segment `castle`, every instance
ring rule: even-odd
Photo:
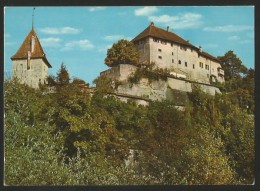
[[[224,82],[224,71],[221,69],[220,60],[206,52],[200,47],[199,48],[193,45],[187,40],[185,40],[176,34],[169,31],[169,26],[166,31],[155,26],[153,21],[145,30],[135,37],[132,41],[136,46],[139,52],[139,63],[149,63],[153,62],[160,68],[167,68],[171,69],[177,73],[182,74],[184,78],[187,78],[191,80],[196,81],[207,83],[218,81],[220,82]]]
[[[48,69],[52,67],[47,59],[42,47],[33,27],[29,33],[18,50],[11,58],[13,62],[13,69],[12,67],[13,78],[17,78],[20,82],[34,88],[39,88],[39,84],[47,84],[48,70]]]
[[[175,99],[175,101],[180,97],[185,96],[187,92],[191,92],[193,85],[198,85],[203,91],[212,95],[220,92],[218,88],[213,85],[216,82],[224,83],[224,71],[221,67],[220,60],[214,56],[202,50],[202,48],[194,46],[187,40],[185,40],[176,34],[170,31],[168,26],[166,30],[156,27],[152,21],[151,24],[143,31],[135,37],[132,41],[139,53],[139,60],[138,65],[120,64],[100,73],[101,76],[106,76],[115,81],[120,81],[120,85],[116,89],[117,94],[122,95],[140,98],[147,98],[150,100],[161,100],[165,99],[170,100]],[[138,84],[132,84],[128,82],[128,78],[136,71],[138,67],[151,64],[154,63],[156,68],[168,69],[170,72],[166,81],[161,81],[163,80],[149,82],[148,79],[143,78]]]
[[[132,40],[139,53],[139,60],[137,65],[123,64],[118,65],[100,73],[101,76],[106,76],[110,78],[115,82],[120,82],[116,88],[114,94],[122,100],[134,99],[138,102],[146,102],[150,100],[172,100],[180,103],[176,105],[183,105],[182,98],[187,96],[187,92],[192,92],[192,88],[197,85],[205,92],[214,95],[221,92],[214,84],[216,82],[224,83],[224,71],[221,67],[220,60],[214,56],[193,45],[187,40],[185,40],[173,32],[170,32],[168,26],[166,30],[156,27],[152,21],[149,26]],[[51,66],[47,59],[42,47],[33,27],[16,53],[11,58],[13,62],[13,77],[18,79],[22,83],[26,84],[34,88],[38,88],[40,84],[47,84],[48,70]],[[132,76],[138,68],[149,65],[154,62],[154,67],[168,70],[167,80],[155,80],[151,82],[146,78],[142,78],[139,83],[135,84],[129,83],[129,76]]]

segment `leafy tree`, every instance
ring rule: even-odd
[[[224,56],[217,57],[221,60],[221,65],[225,72],[225,80],[227,81],[233,78],[240,78],[241,76],[241,74],[246,74],[247,70],[247,69],[242,63],[242,62],[233,51],[229,50]]]
[[[114,92],[113,83],[112,79],[109,78],[105,76],[102,75],[100,76],[93,81],[94,84],[96,84],[96,92],[95,96],[96,95],[102,94],[102,96],[106,93],[112,93]]]
[[[230,158],[230,164],[234,170],[235,170],[238,182],[242,182],[248,184],[253,183],[255,162],[254,155],[255,157],[254,136],[255,131],[254,122],[254,117],[243,110],[239,106],[236,102],[233,102],[232,96],[228,95],[222,95],[220,98],[216,99],[216,107],[219,113],[218,124],[215,129],[216,134],[221,138],[224,144],[226,156],[227,154]]]
[[[114,43],[112,47],[107,50],[107,56],[105,59],[105,64],[110,67],[116,66],[120,64],[137,64],[138,60],[138,52],[135,47],[133,43],[127,40],[122,39],[115,43]]]

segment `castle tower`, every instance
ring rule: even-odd
[[[13,62],[13,69],[12,67],[13,78],[17,78],[20,82],[34,88],[38,88],[40,83],[41,84],[47,84],[48,68],[52,67],[48,61],[39,40],[36,33],[35,32],[33,27],[27,36],[18,50],[11,58]]]

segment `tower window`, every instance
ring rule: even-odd
[[[172,54],[173,55],[174,55],[173,51]]]
[[[174,59],[172,59],[172,63],[174,63]]]
[[[154,43],[155,42],[159,42],[159,39],[155,38],[153,38]]]
[[[181,60],[179,60],[179,64],[181,64]]]
[[[160,49],[157,50],[160,52],[162,52],[162,50]]]
[[[162,40],[161,39],[161,44],[167,45],[166,44],[168,43],[166,41]]]
[[[185,62],[185,67],[187,67],[187,62]]]
[[[195,69],[195,65],[193,63],[193,69]]]
[[[162,59],[162,56],[158,56],[159,59]]]
[[[203,63],[201,62],[200,61],[199,65],[202,69],[203,67]]]

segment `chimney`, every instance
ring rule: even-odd
[[[153,26],[154,26],[154,22],[151,22],[150,25]]]
[[[32,35],[31,42],[31,52],[34,52],[35,41],[35,37],[33,36]]]
[[[202,52],[202,48],[203,47],[199,46],[199,51]]]
[[[29,50],[27,53],[27,68],[29,71],[30,68],[30,64],[31,66],[30,62],[31,56],[31,52]]]
[[[167,26],[167,33],[169,30],[169,26]]]

